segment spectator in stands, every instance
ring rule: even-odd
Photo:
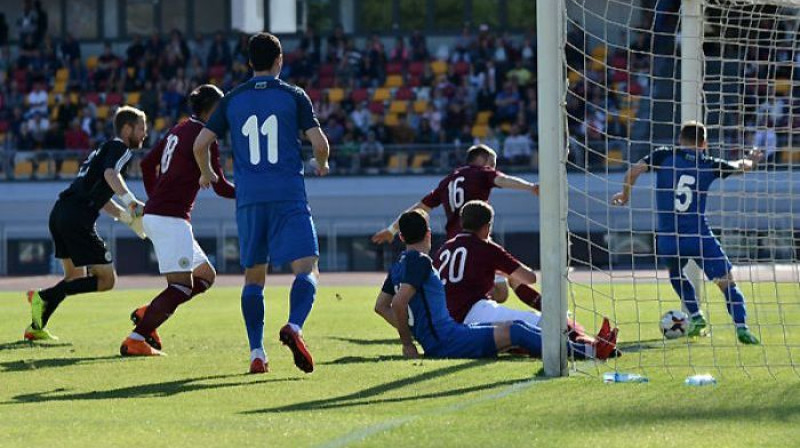
[[[0,13],[0,47],[6,47],[8,44],[9,31],[9,27],[4,13]]]
[[[208,46],[201,32],[197,32],[193,40],[188,44],[190,52],[191,58],[199,60],[204,69],[207,62],[209,51]]]
[[[65,140],[64,145],[67,150],[88,150],[90,147],[90,139],[88,134],[81,128],[79,119],[76,117],[69,123],[69,129],[65,132],[64,139]]]
[[[384,148],[382,143],[378,140],[375,131],[370,131],[367,135],[366,140],[361,144],[360,149],[361,166],[365,168],[382,168],[384,164]]]
[[[361,132],[365,133],[368,131],[371,124],[371,114],[367,107],[367,102],[364,101],[359,103],[354,110],[350,113],[350,117],[354,124]]]
[[[34,3],[34,8],[36,15],[36,23],[35,40],[40,43],[46,35],[48,30],[49,22],[48,16],[46,12],[42,7],[41,1],[37,0]]]
[[[499,149],[501,148],[500,142],[497,138],[495,133],[491,127],[487,127],[487,133],[485,137],[475,137],[473,141],[474,145],[482,144],[486,145],[494,150],[499,153]]]
[[[33,7],[31,0],[25,0],[23,4],[23,13],[17,20],[17,25],[19,32],[19,40],[22,42],[27,41],[29,36],[34,46],[38,46],[38,41],[36,41],[37,28],[39,23],[36,11]]]
[[[409,45],[411,49],[411,61],[415,62],[419,62],[428,61],[429,55],[427,45],[426,38],[419,29],[415,29],[412,34],[409,41]]]
[[[759,127],[756,131],[753,140],[753,146],[758,149],[764,152],[764,160],[763,167],[765,168],[774,167],[775,160],[777,155],[777,145],[778,139],[773,120],[767,120],[765,127]]]
[[[126,50],[126,67],[137,67],[140,62],[144,59],[146,51],[140,35],[138,34],[134,34],[131,42]]]
[[[57,122],[62,129],[66,129],[69,125],[77,116],[78,111],[76,105],[70,100],[69,95],[64,94],[55,95],[58,103],[56,112]]]
[[[169,82],[166,90],[161,97],[164,104],[166,114],[174,120],[179,116],[184,100],[183,90],[178,89],[178,79],[174,79]]]
[[[405,114],[401,114],[398,118],[398,123],[392,127],[391,131],[392,143],[399,145],[406,145],[414,142],[415,132],[413,128],[411,127]]]
[[[510,127],[510,134],[505,140],[503,146],[503,156],[505,160],[514,165],[526,165],[531,162],[532,150],[532,143],[530,137],[526,134],[522,134],[519,127],[515,124]]]
[[[358,170],[360,166],[360,146],[354,134],[350,132],[346,132],[343,138],[342,143],[338,146],[335,154],[335,158],[337,167],[337,172],[348,173],[354,172]]]
[[[153,119],[158,116],[159,100],[160,95],[153,81],[149,80],[145,82],[144,89],[141,93],[139,102],[141,110],[145,112],[147,117]]]
[[[31,117],[40,113],[46,116],[48,115],[48,95],[42,82],[35,83],[32,91],[27,95],[28,111],[28,116]]]
[[[430,123],[427,119],[423,118],[420,121],[419,129],[415,136],[414,143],[428,145],[442,143],[439,136],[431,127]]]
[[[376,140],[384,144],[390,143],[391,139],[390,131],[388,127],[385,123],[385,115],[379,115],[377,119],[373,123],[372,127],[370,128],[370,132],[373,133]]]
[[[111,86],[116,80],[117,74],[120,64],[120,59],[113,53],[110,41],[104,44],[104,52],[99,56],[97,69],[95,70],[94,77],[95,86],[97,90],[105,90]]]
[[[12,80],[9,84],[9,89],[6,95],[6,99],[5,100],[7,107],[13,110],[24,106],[25,98],[21,90],[19,85],[16,80]]]
[[[47,150],[62,150],[65,146],[65,136],[63,131],[56,120],[52,122],[48,122],[48,127],[44,135],[42,147]],[[60,164],[58,160],[57,162],[60,167]]]
[[[45,135],[50,127],[50,124],[46,113],[38,112],[34,112],[27,122],[27,126],[35,142],[37,147],[41,148],[44,141]]]
[[[522,61],[522,65],[527,68],[533,70],[536,66],[536,49],[532,38],[527,37],[524,42],[520,50],[520,60]]]
[[[238,40],[234,49],[233,55],[233,59],[234,63],[239,63],[245,65],[248,63],[249,59],[248,52],[249,38],[250,36],[246,33],[240,32],[238,35]]]
[[[16,149],[21,152],[34,150],[36,148],[37,144],[33,137],[31,133],[27,122],[23,122],[19,129],[19,133],[14,136],[14,140]]]
[[[181,32],[177,29],[173,29],[170,35],[170,39],[164,49],[164,55],[166,68],[164,76],[169,79],[179,68],[185,68],[190,56],[189,48]]]
[[[329,141],[333,144],[337,144],[341,142],[344,136],[344,127],[336,119],[331,116],[325,123],[323,130]]]
[[[489,88],[489,84],[488,79],[484,78],[482,83],[479,88],[476,94],[476,98],[475,103],[477,111],[495,111],[495,100],[496,96]]]
[[[18,64],[19,68],[29,68],[34,66],[37,64],[39,55],[39,46],[37,42],[35,42],[33,34],[28,34],[21,40],[18,53]]]
[[[331,35],[327,38],[327,42],[329,50],[329,52],[331,48],[337,48],[341,46],[343,47],[348,39],[344,32],[343,26],[341,24],[337,24],[334,29]]]
[[[355,82],[361,78],[362,74],[363,56],[360,50],[357,49],[354,42],[351,40],[347,42],[345,55],[340,66],[339,76],[342,78],[342,84],[351,87],[351,88],[355,86]]]
[[[463,106],[459,101],[454,101],[449,104],[445,117],[443,126],[447,135],[447,141],[454,141],[459,135],[462,129],[467,123],[467,116]]]
[[[495,101],[496,111],[496,116],[499,123],[507,123],[516,120],[520,105],[520,96],[513,82],[511,81],[505,81],[503,90],[497,93]]]
[[[409,61],[410,57],[409,51],[405,44],[405,40],[402,36],[398,36],[395,41],[395,45],[391,53],[390,57],[390,61],[393,62],[405,64]]]
[[[422,118],[429,123],[430,126],[433,133],[437,135],[439,141],[443,141],[442,128],[442,113],[434,107],[433,103],[429,103],[427,106],[426,111],[423,113]]]
[[[61,57],[64,65],[68,67],[72,66],[73,62],[81,59],[81,48],[79,43],[69,31],[60,47]]]
[[[525,88],[532,80],[533,76],[531,72],[528,68],[523,65],[523,61],[521,59],[516,61],[515,68],[511,70],[507,73],[507,78],[510,79],[515,80],[517,85],[521,88]]]
[[[156,32],[153,32],[148,40],[145,44],[145,53],[150,60],[157,63],[159,62],[162,56],[164,49],[164,44],[161,37],[160,33]]]
[[[218,66],[223,66],[227,68],[230,68],[232,60],[231,55],[230,48],[222,32],[217,32],[213,42],[209,50],[207,67]]]

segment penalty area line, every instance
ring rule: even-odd
[[[535,384],[545,379],[532,379],[513,384],[495,393],[486,395],[462,402],[452,404],[436,408],[414,415],[389,419],[382,422],[352,431],[341,437],[333,439],[317,446],[320,448],[335,448],[344,447],[353,443],[362,441],[374,435],[385,431],[389,431],[406,424],[430,416],[439,416],[458,412],[471,407],[487,402],[501,399],[520,392],[531,387]]]

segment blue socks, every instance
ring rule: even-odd
[[[249,284],[244,286],[241,297],[241,306],[249,341],[250,350],[263,349],[264,318],[265,312],[265,308],[263,292],[263,285]]]
[[[315,275],[311,273],[297,275],[292,285],[290,295],[290,310],[288,322],[298,328],[301,328],[309,315],[315,299],[317,283]]]
[[[690,316],[694,316],[700,314],[700,311],[695,289],[690,280],[686,277],[681,268],[670,266],[669,271],[671,285],[680,298]]]
[[[745,299],[740,289],[735,285],[729,285],[723,292],[725,296],[727,309],[737,327],[745,326],[746,322],[746,314]]]
[[[542,353],[542,342],[540,330],[521,321],[514,321],[510,328],[510,338],[512,345],[524,348],[531,354],[531,356],[540,358]]]

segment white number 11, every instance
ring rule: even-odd
[[[251,115],[245,122],[241,129],[242,134],[249,139],[249,146],[250,160],[251,164],[257,165],[261,162],[260,134],[263,135],[267,137],[267,159],[269,163],[274,164],[278,163],[278,123],[276,115],[270,115],[264,122],[260,128],[260,133],[259,132],[258,119],[256,115]]]

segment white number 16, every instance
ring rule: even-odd
[[[258,119],[256,115],[251,115],[245,122],[241,129],[242,135],[249,138],[249,151],[251,164],[258,165],[261,160],[260,135],[267,136],[267,159],[270,164],[276,164],[278,161],[278,123],[276,115],[270,115],[261,126],[259,135]]]

